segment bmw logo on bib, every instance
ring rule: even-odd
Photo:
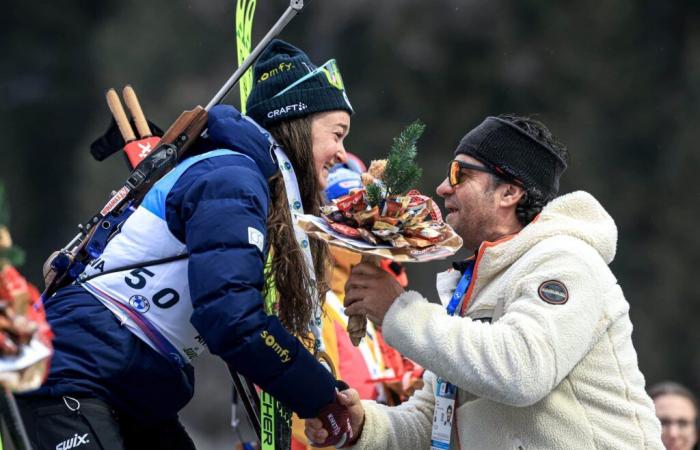
[[[141,295],[134,295],[130,297],[129,302],[130,306],[138,312],[143,313],[147,312],[150,308],[150,304],[147,298]]]

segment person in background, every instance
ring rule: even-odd
[[[698,441],[697,427],[698,411],[698,399],[689,389],[678,383],[670,381],[654,384],[648,391],[655,404],[656,414],[662,425],[662,441],[667,450],[688,450],[695,449]]]
[[[5,197],[4,185],[0,181],[0,359],[8,357],[14,362],[4,364],[0,373],[0,385],[11,391],[22,391],[38,387],[48,374],[53,335],[47,322],[42,302],[37,288],[26,280],[16,268],[24,263],[24,251],[14,244],[9,229],[10,212]]]
[[[34,389],[40,386],[48,374],[51,357],[51,343],[53,336],[46,319],[40,295],[36,287],[26,280],[16,268],[24,263],[24,253],[22,249],[14,245],[9,229],[10,212],[5,200],[4,184],[0,181],[0,394],[2,406],[2,420],[6,426],[0,432],[0,448],[26,448],[26,434],[25,425],[16,410],[13,393]]]
[[[384,380],[402,377],[406,371],[403,358],[384,342],[379,331],[370,321],[367,326],[367,335],[356,348],[353,344],[346,330],[348,319],[344,312],[343,300],[345,283],[353,266],[360,263],[361,255],[332,245],[330,250],[333,261],[331,276],[331,289],[327,292],[323,309],[322,327],[324,344],[329,361],[336,371],[336,378],[340,379],[358,391],[360,397],[385,403],[394,399],[398,396],[384,384]],[[362,188],[361,173],[366,172],[366,165],[356,156],[347,152],[347,160],[334,166],[329,172],[328,183],[325,192],[328,202],[347,194],[353,189]],[[311,449],[303,432],[303,422],[295,416],[293,423],[293,433],[292,450]],[[396,278],[404,288],[408,283],[404,268],[400,264],[387,260],[382,260],[382,267]]]

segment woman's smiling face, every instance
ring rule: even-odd
[[[347,158],[343,142],[350,129],[350,115],[343,110],[316,113],[312,118],[311,125],[312,149],[315,169],[321,189],[327,188],[329,169],[335,164],[339,162],[345,162]]]

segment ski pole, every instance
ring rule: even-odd
[[[214,106],[223,100],[231,89],[238,81],[246,71],[257,59],[260,54],[265,48],[304,7],[304,0],[290,0],[290,5],[283,14],[258,44],[229,79],[208,103],[204,109],[208,111]]]
[[[3,386],[0,393],[0,412],[8,430],[9,440],[12,444],[15,450],[32,450],[23,422],[12,392],[8,388]]]

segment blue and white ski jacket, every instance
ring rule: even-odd
[[[209,114],[207,145],[216,149],[185,160],[153,186],[135,212],[124,223],[120,232],[108,243],[101,258],[93,262],[84,274],[89,278],[81,284],[64,288],[45,302],[47,316],[56,337],[51,371],[47,383],[35,394],[55,396],[66,395],[95,395],[111,403],[119,410],[137,418],[154,420],[172,417],[192,398],[194,377],[190,361],[206,348],[303,417],[312,417],[335,398],[335,379],[298,341],[283,328],[277,317],[265,314],[261,292],[264,284],[263,269],[267,256],[266,221],[269,204],[268,178],[278,171],[267,134],[231,106],[217,106]],[[187,256],[151,266],[148,262],[180,255]]]

